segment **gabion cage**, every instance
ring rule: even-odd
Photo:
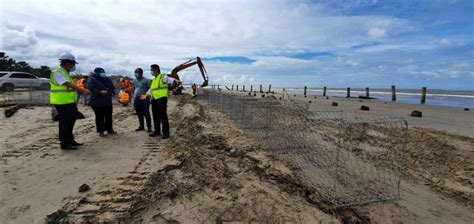
[[[200,89],[198,99],[205,100],[227,115],[241,127],[248,136],[257,140],[271,155],[287,164],[305,185],[315,190],[322,202],[333,208],[386,200],[398,199],[400,182],[404,160],[404,154],[406,143],[407,122],[401,118],[381,118],[371,119],[356,112],[340,111],[310,111],[307,106],[290,100],[278,100],[272,97],[259,98],[217,90],[205,89]]]
[[[49,88],[45,90],[46,89],[40,89],[32,86],[27,88],[16,89],[11,92],[0,92],[0,105],[11,104],[22,104],[43,105],[49,105],[49,95],[50,91]]]

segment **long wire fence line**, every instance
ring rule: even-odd
[[[272,97],[260,98],[223,91],[208,89],[200,89],[199,99],[205,100],[226,114],[240,126],[247,135],[257,140],[271,155],[284,162],[292,169],[305,185],[315,190],[322,202],[333,208],[399,198],[400,186],[406,143],[407,122],[401,118],[383,118],[369,119],[355,112],[339,111],[310,111],[306,105],[288,100],[278,100]]]
[[[0,92],[0,105],[19,104],[43,105],[49,105],[49,95],[50,91],[49,88],[45,89],[39,88],[33,85],[22,88],[14,89],[15,90],[10,92],[8,91],[4,91]]]

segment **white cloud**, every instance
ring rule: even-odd
[[[146,0],[136,1],[114,0],[88,1],[31,0],[0,0],[3,4],[0,10],[3,27],[0,50],[4,50],[13,58],[25,60],[36,66],[43,65],[56,66],[58,56],[65,51],[76,55],[79,61],[78,70],[85,73],[100,65],[109,73],[132,75],[135,67],[141,67],[148,73],[150,64],[157,63],[167,71],[193,57],[245,56],[257,61],[250,64],[229,63],[214,61],[205,63],[211,82],[250,84],[282,83],[281,84],[310,82],[321,83],[329,77],[344,77],[341,82],[349,80],[352,76],[365,75],[367,70],[387,62],[381,62],[380,55],[393,50],[401,50],[405,52],[430,50],[443,44],[438,38],[430,41],[422,40],[399,41],[392,39],[398,34],[413,30],[413,22],[387,15],[344,15],[335,7],[307,1],[287,1],[283,0],[267,1],[260,0],[194,1],[158,1]],[[323,62],[319,60],[301,60],[277,55],[294,52],[332,52],[336,57],[327,59]],[[202,83],[198,68],[191,68],[180,73],[186,83]],[[372,0],[340,1],[347,10],[376,3]],[[381,44],[353,50],[352,46],[372,43],[376,41]],[[391,66],[384,66],[385,71],[389,71]],[[289,80],[281,77],[290,76]]]
[[[377,28],[372,28],[368,31],[368,35],[371,39],[375,40],[385,38],[387,35],[387,31],[385,29],[379,28],[375,27]]]
[[[5,31],[3,35],[2,36],[2,48],[8,50],[12,50],[10,51],[29,49],[34,47],[38,42],[38,38],[37,38],[34,30],[29,26],[27,26],[20,30],[18,30],[8,26],[7,24],[2,24],[6,27],[3,28]]]
[[[447,38],[441,38],[439,42],[442,47],[450,47],[454,44]]]

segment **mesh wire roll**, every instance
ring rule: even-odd
[[[400,183],[404,161],[404,154],[407,136],[407,122],[402,118],[383,117],[379,118],[369,118],[354,111],[310,111],[307,105],[289,100],[278,100],[272,97],[258,98],[252,96],[224,91],[208,89],[199,89],[199,99],[212,105],[227,115],[243,129],[246,135],[254,139],[274,157],[287,164],[304,184],[317,192],[321,200],[328,203],[333,208],[380,201],[398,199],[400,195]]]

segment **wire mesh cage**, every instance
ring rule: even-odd
[[[49,105],[49,88],[41,88],[36,85],[30,84],[29,85],[14,89],[13,91],[4,91],[0,92],[0,105],[17,104],[21,104],[44,105]]]
[[[241,127],[248,136],[253,138],[274,157],[286,163],[307,187],[314,189],[321,201],[334,208],[372,202],[395,199],[399,198],[399,189],[402,172],[406,142],[407,122],[401,118],[371,118],[352,111],[310,111],[306,105],[290,100],[278,100],[272,97],[260,98],[218,90],[200,89],[198,99],[206,101],[227,115]]]

